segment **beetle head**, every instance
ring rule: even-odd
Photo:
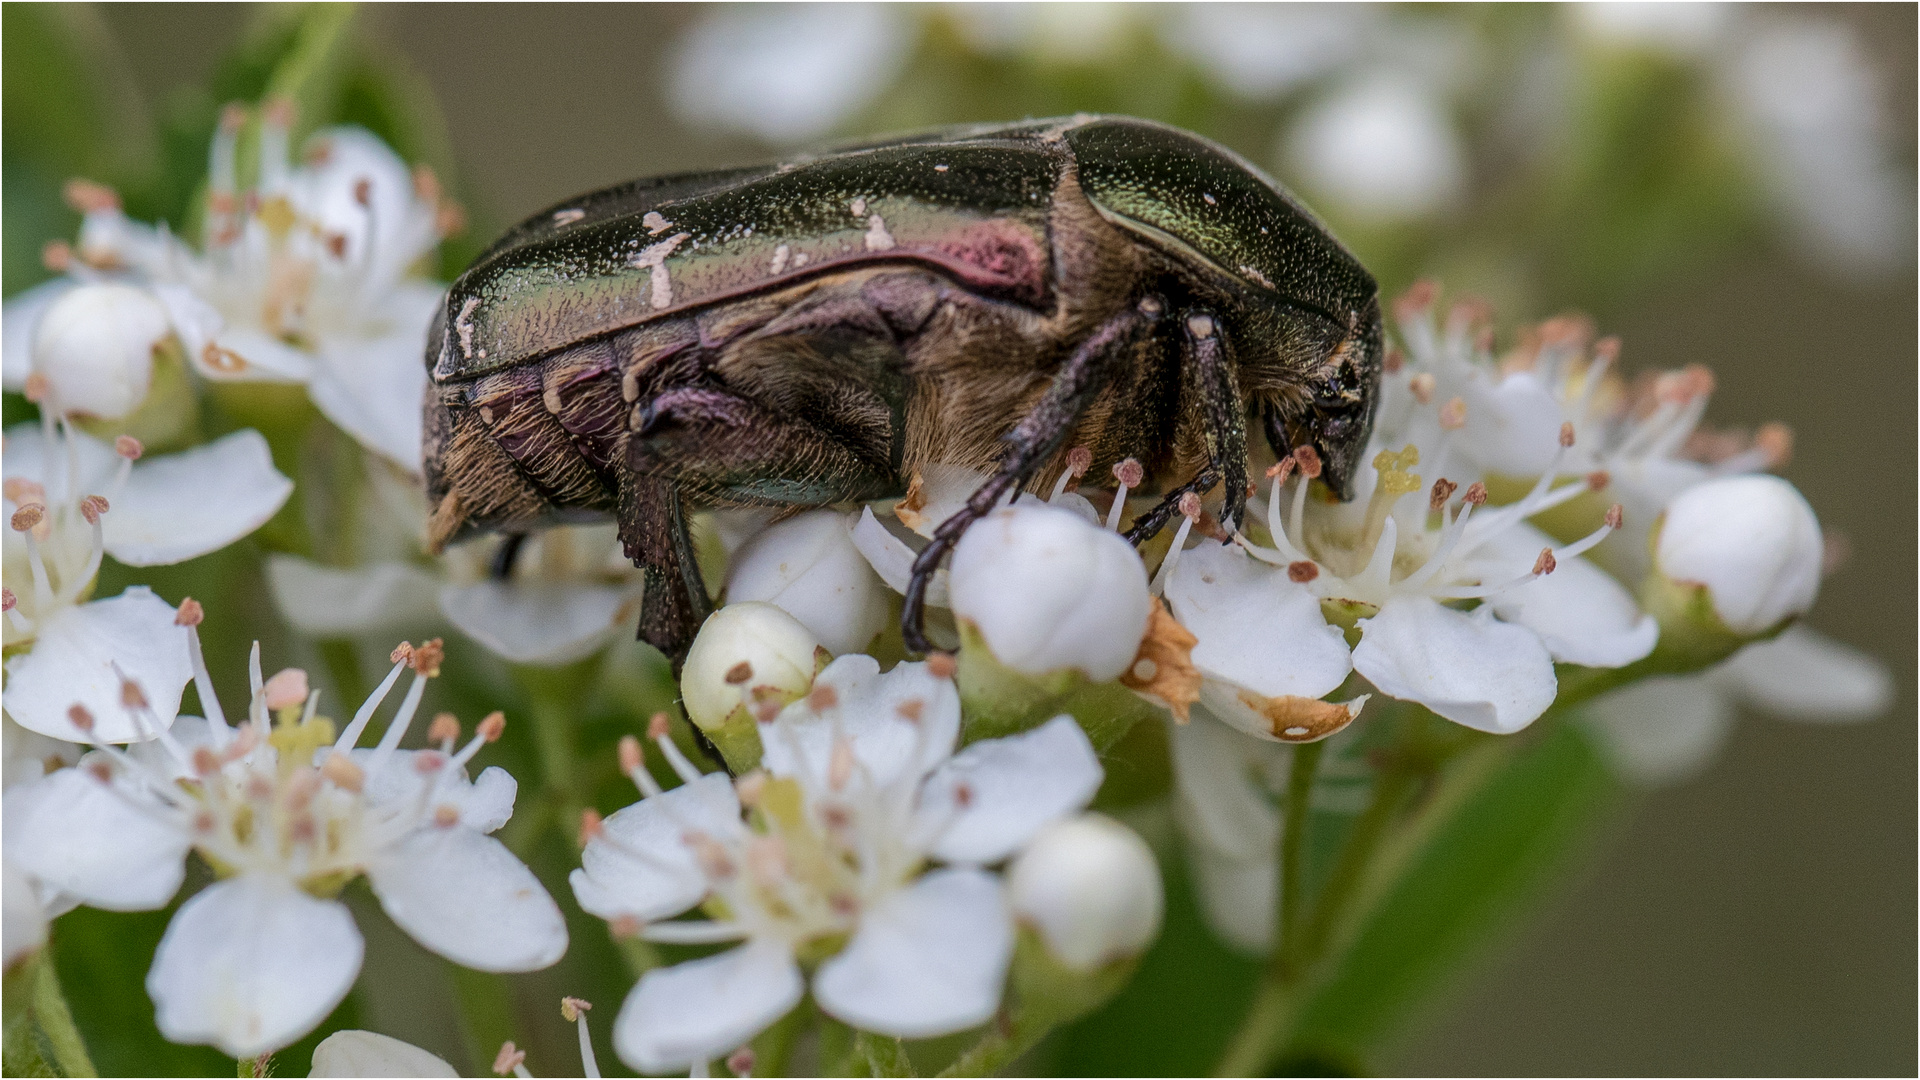
[[[1377,410],[1384,343],[1377,297],[1356,317],[1345,336],[1307,373],[1304,387],[1305,401],[1290,410],[1269,409],[1266,414],[1267,435],[1275,453],[1283,456],[1293,447],[1310,444],[1318,454],[1323,468],[1319,478],[1336,497],[1345,500],[1352,496],[1352,479],[1364,456]]]

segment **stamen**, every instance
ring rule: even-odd
[[[1616,503],[1611,506],[1605,516],[1602,526],[1586,536],[1557,550],[1554,554],[1561,559],[1577,557],[1596,546],[1615,530],[1621,528],[1624,522],[1623,506]]]
[[[278,672],[264,684],[263,689],[267,708],[275,712],[303,702],[308,698],[308,681],[306,671],[295,668],[288,668]]]
[[[748,930],[738,923],[698,920],[685,920],[648,924],[638,935],[648,941],[671,944],[713,944],[740,940],[748,936]]]
[[[1092,462],[1091,450],[1083,446],[1076,446],[1068,451],[1064,470],[1057,481],[1049,498],[1049,502],[1057,500],[1070,486],[1077,485],[1078,480],[1089,470]]]
[[[592,1008],[590,1003],[582,999],[571,997],[562,997],[562,1015],[568,1022],[577,1022],[580,1051],[584,1076],[597,1080],[601,1075],[597,1065],[586,1021],[586,1012]]]
[[[1463,398],[1455,395],[1439,410],[1439,424],[1444,431],[1453,431],[1464,427],[1467,417],[1467,407]]]
[[[665,713],[655,713],[649,723],[649,737],[659,748],[673,770],[683,782],[690,783],[699,779],[703,774],[684,755],[670,737],[670,721]]]
[[[743,1046],[728,1057],[725,1063],[728,1069],[740,1078],[750,1078],[756,1060],[755,1053],[750,1046]]]
[[[937,679],[951,680],[957,672],[957,662],[953,654],[942,652],[934,652],[929,655],[926,662],[928,672]]]
[[[604,823],[602,815],[596,810],[592,808],[584,808],[581,813],[581,818],[578,836],[578,845],[584,849],[590,842],[604,835]]]
[[[620,771],[634,782],[644,799],[659,795],[663,790],[658,782],[645,767],[642,748],[638,739],[631,735],[623,735],[619,741],[618,750]]]
[[[530,1076],[523,1064],[526,1056],[524,1051],[518,1050],[512,1040],[503,1043],[492,1065],[492,1071],[501,1077],[512,1073],[520,1077]]]
[[[1430,492],[1429,507],[1429,512],[1441,512],[1459,485],[1442,477],[1435,481]]]
[[[404,641],[402,647],[393,651],[394,666],[372,694],[365,700],[335,744],[336,749],[344,750],[353,747],[369,723],[374,713],[385,698],[407,665],[405,657],[401,655],[403,648],[411,650]]]
[[[1436,386],[1436,378],[1431,372],[1422,372],[1412,377],[1409,383],[1409,388],[1418,403],[1423,406],[1431,403]]]
[[[320,775],[343,790],[357,794],[363,790],[365,777],[364,770],[354,763],[346,751],[337,751],[327,755],[320,768]]]
[[[461,735],[461,727],[456,716],[449,712],[442,712],[435,715],[428,728],[427,737],[429,742],[441,744],[442,751],[450,753]]]
[[[55,596],[50,577],[33,530],[46,517],[44,504],[31,503],[17,509],[10,519],[11,529],[22,534],[27,546],[30,566],[34,582],[36,609],[45,613],[54,606]]]
[[[1151,595],[1160,595],[1171,573],[1178,563],[1186,540],[1201,512],[1201,501],[1198,495],[1192,492],[1182,494],[1179,503],[1179,511],[1183,518],[1166,556],[1151,582],[1149,591]]]
[[[1124,506],[1128,490],[1137,487],[1143,482],[1144,474],[1143,466],[1136,458],[1129,457],[1113,466],[1113,474],[1119,484],[1104,526],[1111,531],[1117,531]]]

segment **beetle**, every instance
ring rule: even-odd
[[[1256,423],[1277,456],[1313,446],[1332,494],[1345,499],[1375,411],[1384,345],[1377,285],[1368,272],[1297,199],[1245,160],[1208,140],[1165,125],[1124,117],[1076,117],[945,129],[854,145],[777,164],[638,180],[569,200],[512,228],[453,282],[428,337],[424,443],[433,549],[483,529],[517,535],[558,521],[611,517],[647,584],[638,636],[679,659],[708,610],[685,515],[703,507],[804,506],[902,496],[917,468],[935,461],[975,468],[989,477],[917,557],[902,616],[908,648],[926,653],[921,607],[931,575],[965,529],[1015,488],[1043,488],[1063,471],[1069,445],[1090,450],[1096,477],[1132,457],[1161,499],[1127,534],[1137,544],[1163,527],[1185,493],[1223,487],[1220,520],[1237,526],[1248,494],[1248,423]]]

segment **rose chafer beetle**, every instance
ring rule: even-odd
[[[1086,446],[1098,477],[1131,456],[1163,499],[1130,529],[1136,543],[1162,528],[1184,493],[1223,488],[1220,519],[1237,525],[1247,496],[1249,419],[1279,456],[1305,444],[1318,451],[1325,486],[1344,499],[1371,427],[1382,360],[1381,314],[1375,280],[1292,195],[1233,153],[1180,129],[1123,117],[1078,117],[920,133],[765,166],[635,181],[570,200],[511,229],[454,282],[428,341],[425,451],[434,548],[481,529],[518,535],[561,520],[614,517],[627,555],[647,572],[640,637],[680,657],[709,606],[688,535],[686,513],[703,507],[796,506],[900,497],[917,469],[932,462],[966,465],[990,477],[917,558],[902,620],[908,645],[925,652],[921,602],[931,575],[964,530],[1016,487],[1046,488],[1064,467],[1067,447]]]

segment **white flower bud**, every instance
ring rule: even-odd
[[[996,510],[972,526],[956,546],[950,568],[950,593],[953,613],[975,625],[995,656],[1004,666],[1031,676],[1075,668],[1097,683],[1116,679],[1134,659],[1144,635],[1152,603],[1143,564],[1130,545],[1117,534],[1089,523],[1071,511],[1044,505],[1021,504]]]
[[[1086,813],[1048,826],[1016,857],[1009,874],[1009,900],[1018,918],[1036,928],[1055,958],[1071,969],[1086,972],[1142,952],[1158,933],[1164,907],[1160,872],[1151,850],[1134,832],[1103,814]]]
[[[889,609],[881,582],[851,540],[848,516],[832,510],[814,510],[777,523],[753,536],[733,554],[728,571],[727,596],[729,602],[761,601],[773,604],[799,620],[831,653],[840,654],[864,651],[884,627]]]
[[[754,726],[757,711],[776,713],[781,706],[807,693],[819,666],[820,645],[803,624],[777,606],[761,602],[744,602],[725,605],[708,617],[690,647],[681,678],[682,703],[689,717],[708,735],[736,767],[735,750],[757,758],[757,735]]]
[[[1736,634],[1753,635],[1768,631],[1787,618],[1804,613],[1812,606],[1820,583],[1823,543],[1819,523],[1807,501],[1790,483],[1770,475],[1754,474],[1716,478],[1685,490],[1668,505],[1655,552],[1658,569],[1668,581],[1705,586],[1719,619]]]
[[[48,379],[49,403],[60,411],[118,420],[135,411],[146,397],[153,378],[154,349],[171,333],[167,311],[149,291],[124,284],[95,283],[80,285],[62,295],[44,312],[35,328],[32,349],[32,369]]]
[[[427,1051],[398,1039],[365,1030],[341,1030],[323,1039],[313,1050],[310,1077],[455,1077],[459,1075],[446,1061]]]

